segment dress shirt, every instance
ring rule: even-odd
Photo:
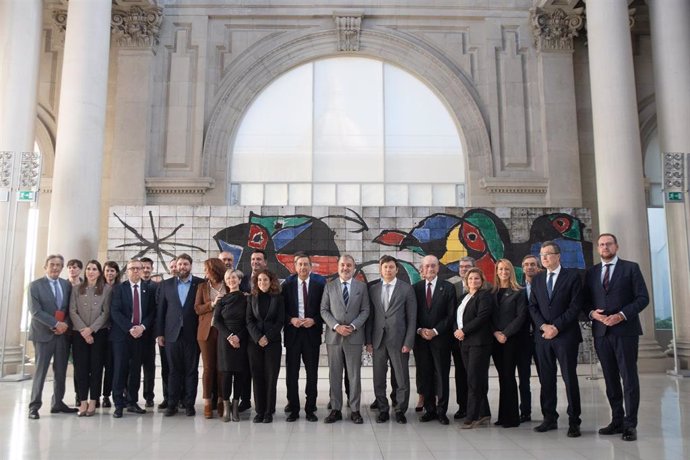
[[[462,330],[463,326],[463,317],[466,306],[468,302],[473,298],[473,294],[468,294],[464,296],[458,308],[456,318],[457,325],[458,329]]]
[[[385,307],[386,303],[390,306],[390,299],[391,297],[397,281],[397,278],[393,278],[393,280],[389,283],[385,283],[382,278],[382,281],[381,279],[382,287],[382,303]],[[388,296],[387,302],[384,302],[384,296],[388,295],[386,296]],[[390,286],[390,288],[386,289],[386,286]]]
[[[191,275],[185,280],[183,280],[178,277],[176,282],[177,284],[177,289],[180,302],[181,305],[184,309],[184,306],[186,299],[191,287],[192,276]]]
[[[303,283],[306,283],[307,293],[307,297],[309,294],[309,287],[310,277],[308,274],[307,279],[303,280],[297,277],[298,284],[297,288],[298,294],[298,317],[303,320],[306,316],[305,313],[306,309],[305,300],[303,294]]]
[[[617,256],[614,256],[614,258],[608,262],[602,261],[604,260],[601,261],[602,265],[600,280],[603,284],[605,269],[606,269],[606,265],[609,265],[609,283],[612,278],[615,267],[618,261],[619,260]]]
[[[58,297],[58,291],[59,293],[59,299],[62,299],[64,302],[64,293],[60,284],[59,278],[53,279],[47,276],[46,277],[50,283],[53,294],[56,299],[57,309],[60,310],[62,309],[62,305],[57,303]]]
[[[139,325],[146,329],[144,325],[140,322],[143,320],[143,313],[141,307],[142,298],[141,291],[142,291],[141,287],[141,281],[134,284],[130,283],[130,287],[133,301],[132,305],[134,309],[134,298],[135,292],[134,287],[137,286],[137,293],[139,300],[139,315],[140,323]],[[134,319],[134,312],[132,312],[132,323]]]
[[[348,293],[351,298],[352,292],[352,284],[353,278],[350,278],[350,279],[346,281],[341,278],[339,278],[339,280],[341,288],[341,296],[344,291],[346,283],[348,286]],[[338,323],[334,326],[333,330],[336,330],[336,328],[341,325]],[[356,327],[352,324],[348,325],[351,326],[355,331]]]
[[[561,270],[561,265],[559,265],[555,270],[551,271],[547,271],[546,277],[545,277],[547,285],[548,283],[548,279],[551,273],[553,273],[553,287],[555,288],[557,280]]]

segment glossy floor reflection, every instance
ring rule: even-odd
[[[273,424],[252,424],[246,412],[240,423],[222,423],[219,419],[205,420],[201,414],[201,403],[197,404],[197,416],[192,418],[181,415],[166,419],[158,410],[139,416],[126,413],[122,419],[113,419],[111,409],[99,410],[94,418],[79,418],[75,415],[51,415],[46,405],[40,410],[41,420],[34,421],[27,418],[31,382],[0,383],[0,459],[73,459],[77,458],[118,459],[184,458],[301,459],[487,459],[663,459],[674,460],[690,457],[690,379],[680,380],[660,374],[641,375],[642,395],[637,442],[624,442],[617,436],[607,437],[596,435],[596,430],[609,422],[609,411],[604,392],[603,380],[590,380],[580,377],[583,411],[582,438],[567,439],[565,424],[557,431],[539,434],[531,430],[539,421],[537,378],[532,379],[534,421],[511,429],[491,427],[461,431],[458,422],[443,427],[438,422],[419,423],[413,410],[408,412],[408,425],[374,423],[376,413],[367,408],[373,397],[370,368],[365,370],[363,382],[363,425],[355,425],[347,419],[332,425],[324,425],[328,391],[327,368],[320,368],[318,424],[307,422],[303,417],[293,423],[286,423],[282,409],[285,404],[284,379],[279,380],[279,397],[276,417]],[[498,397],[497,379],[491,378],[490,398],[492,410],[496,414]],[[565,397],[560,383],[559,412],[565,413]],[[43,401],[50,401],[52,385],[47,382]],[[71,378],[68,378],[68,403],[72,403]],[[458,408],[451,402],[450,415]]]

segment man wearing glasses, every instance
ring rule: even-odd
[[[580,437],[581,412],[580,395],[576,370],[579,344],[582,340],[578,319],[582,306],[582,283],[577,270],[563,268],[560,263],[560,248],[554,241],[546,241],[541,245],[540,256],[544,270],[532,278],[529,309],[535,328],[535,343],[536,355],[539,366],[539,376],[541,387],[541,404],[544,421],[533,429],[537,432],[545,432],[557,429],[557,363],[560,367],[568,401],[569,428],[567,433],[568,437]]]

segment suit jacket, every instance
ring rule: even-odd
[[[110,285],[104,284],[101,296],[96,295],[95,287],[91,288],[87,287],[85,294],[79,294],[80,286],[74,286],[72,290],[70,305],[70,316],[74,329],[78,331],[88,327],[95,333],[101,329],[110,327],[110,308],[112,289]]]
[[[315,344],[320,344],[322,335],[323,323],[320,312],[320,307],[326,283],[326,279],[322,276],[317,274],[311,273],[309,276],[308,299],[308,303],[305,309],[305,317],[314,319],[315,325],[310,328],[295,328],[290,322],[291,319],[298,317],[299,312],[298,289],[301,289],[301,281],[296,274],[287,278],[282,287],[282,292],[285,310],[285,318],[284,341],[286,347],[291,347],[295,340],[300,329],[306,334],[310,343]]]
[[[463,313],[463,325],[462,330],[465,335],[463,340],[463,344],[470,345],[492,345],[493,339],[491,321],[492,314],[496,308],[496,302],[495,297],[488,289],[480,289],[468,302]],[[453,320],[453,331],[457,330],[457,313],[459,305],[454,309]],[[464,294],[469,296],[469,293]]]
[[[45,276],[32,282],[29,287],[30,295],[29,309],[32,316],[29,334],[29,339],[35,342],[49,342],[55,338],[54,329],[57,324],[55,314],[58,309],[48,276]],[[66,280],[58,277],[58,281],[62,289],[63,297],[59,310],[64,311],[66,323],[71,326],[71,322],[69,318],[69,304],[71,296],[71,284]]]
[[[198,316],[194,310],[194,304],[198,287],[204,281],[200,277],[192,276],[190,289],[186,298],[183,304],[180,303],[177,287],[178,278],[174,277],[164,281],[159,285],[156,327],[156,336],[164,336],[166,342],[174,342],[179,340],[183,340],[189,342],[196,342],[198,323]]]
[[[130,336],[129,331],[133,326],[132,320],[133,306],[132,288],[129,280],[114,286],[112,296],[110,313],[112,326],[110,333],[110,340],[114,342],[123,342]],[[153,323],[155,312],[154,302],[155,300],[155,292],[150,289],[148,283],[139,281],[139,291],[141,314],[140,322],[147,330],[153,327]]]
[[[439,335],[435,337],[430,341],[432,345],[443,343],[444,346],[450,346],[450,335],[452,330],[453,314],[458,304],[456,294],[455,287],[448,282],[439,278],[436,285],[432,298],[431,308],[427,308],[426,303],[426,288],[427,280],[422,280],[414,284],[414,288],[417,305],[417,328],[425,328],[436,329]]]
[[[584,295],[586,311],[590,313],[596,309],[603,309],[606,316],[622,312],[627,319],[613,326],[609,327],[598,321],[592,321],[592,329],[594,337],[599,337],[609,334],[621,336],[637,336],[643,333],[638,314],[649,304],[649,296],[646,285],[638,264],[633,262],[624,260],[619,258],[610,279],[608,292],[604,290],[601,280],[602,266],[600,262],[586,271]]]
[[[213,321],[213,315],[212,300],[208,280],[198,287],[196,294],[194,306],[195,311],[199,317],[198,319],[197,340],[202,341],[208,340],[209,335]]]
[[[374,348],[379,348],[384,340],[388,344],[399,350],[405,345],[411,349],[414,345],[417,323],[417,306],[414,291],[409,283],[398,279],[390,296],[389,307],[386,311],[382,301],[383,281],[376,283],[369,288],[369,295],[371,306],[370,315],[367,322],[366,331],[366,344],[372,344]]]
[[[553,289],[552,298],[549,299],[546,285],[547,273],[546,269],[534,276],[531,285],[531,293],[529,309],[535,328],[535,339],[541,339],[540,328],[545,324],[554,325],[560,333],[552,340],[563,340],[581,342],[582,338],[578,320],[579,313],[581,312],[583,303],[582,282],[578,271],[574,269],[567,269],[562,267]]]
[[[366,284],[353,278],[350,280],[348,305],[344,305],[340,277],[328,282],[325,288],[321,304],[321,315],[323,320],[327,325],[325,337],[326,344],[339,345],[345,343],[363,345],[366,337],[365,330],[367,320],[370,314],[370,305]],[[334,326],[339,325],[353,325],[356,329],[350,336],[344,337],[334,331]]]
[[[266,336],[269,343],[281,343],[281,333],[284,322],[284,308],[283,297],[279,294],[271,294],[269,307],[265,317],[261,318],[259,307],[259,295],[252,295],[248,297],[247,314],[247,329],[252,340],[257,344],[262,336]]]
[[[492,313],[492,331],[500,331],[507,337],[511,337],[519,333],[526,332],[525,325],[528,321],[527,299],[524,288],[517,291],[507,290],[501,297],[496,299],[497,304]]]

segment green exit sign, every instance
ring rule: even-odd
[[[682,202],[684,201],[683,196],[683,192],[667,192],[666,195],[666,201],[669,202]]]
[[[18,196],[17,200],[20,202],[35,202],[36,200],[36,193],[35,191],[25,190],[21,190],[18,192]]]

